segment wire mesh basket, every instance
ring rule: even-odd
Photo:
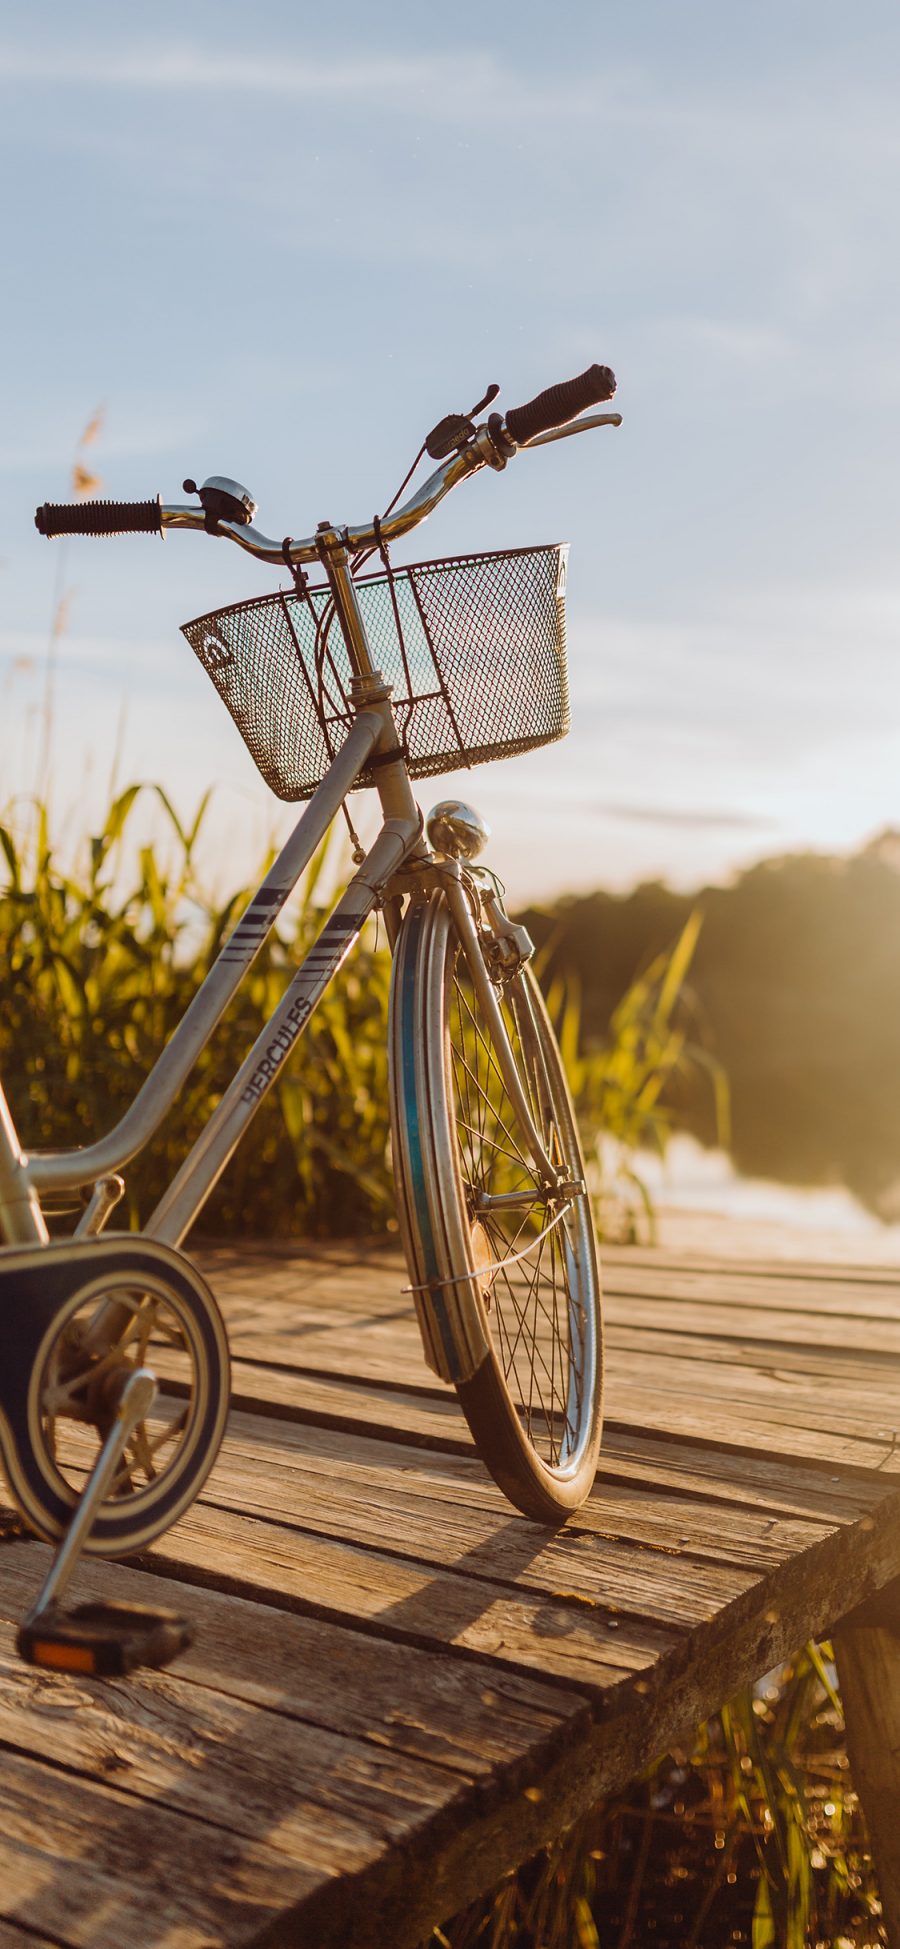
[[[357,579],[355,585],[375,665],[393,686],[392,704],[411,776],[423,777],[523,752],[564,736],[570,726],[565,640],[566,545],[548,545],[430,561]],[[229,710],[264,779],[279,798],[293,801],[311,796],[345,739],[352,721],[349,693],[351,666],[329,586],[306,586],[302,592],[281,592],[234,605],[184,624],[183,632]],[[362,771],[357,785],[372,784],[374,773]]]

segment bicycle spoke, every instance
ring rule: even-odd
[[[457,1128],[481,1139],[482,1149],[486,1143],[499,1156],[507,1157],[514,1165],[523,1163],[520,1154],[509,1151],[503,1146],[492,1139],[485,1136],[471,1124],[460,1118],[457,1121]]]
[[[499,1107],[487,1095],[479,1079],[469,1064],[464,1053],[453,1051],[458,1057],[458,1067],[471,1077],[479,1093],[478,1101],[482,1112],[482,1120],[478,1127],[482,1137],[486,1137],[486,1115],[489,1108],[492,1121],[498,1125],[513,1148],[510,1153],[529,1171],[533,1169],[531,1161],[525,1154],[501,1113]]]
[[[538,1305],[548,1325],[553,1328],[553,1317],[540,1297],[536,1296]],[[505,1271],[503,1264],[503,1258],[512,1250],[504,1239],[502,1252],[498,1264],[498,1271]],[[539,1268],[535,1275],[535,1281],[539,1275]]]
[[[511,1351],[510,1372],[528,1323],[528,1309],[535,1291],[537,1278],[539,1274],[539,1265],[531,1288],[527,1294],[521,1308],[505,1269],[501,1266],[498,1270],[504,1274],[512,1306],[518,1322],[518,1331]],[[533,1369],[533,1354],[537,1353],[548,1379],[550,1378],[549,1371],[536,1339],[532,1338],[531,1344]]]
[[[108,1498],[125,1506],[129,1500],[156,1492],[170,1471],[182,1468],[186,1453],[184,1443],[196,1409],[198,1372],[196,1351],[177,1307],[156,1294],[118,1292],[112,1303],[126,1314],[124,1326],[119,1315],[112,1340],[98,1356],[90,1352],[90,1338],[109,1303],[92,1301],[79,1313],[59,1339],[48,1360],[42,1391],[41,1432],[45,1453],[64,1481],[79,1494],[114,1423],[125,1383],[141,1366],[154,1370],[161,1356],[164,1364],[163,1391],[131,1433],[108,1490]]]

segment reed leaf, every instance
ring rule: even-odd
[[[0,945],[5,971],[0,1028],[0,1067],[23,1142],[36,1149],[84,1143],[114,1126],[157,1058],[253,890],[239,888],[224,901],[209,901],[196,879],[193,855],[209,799],[185,823],[161,788],[131,786],[115,797],[100,828],[82,846],[82,867],[65,870],[54,857],[44,805],[26,822],[7,817],[0,829],[5,884],[0,891]],[[260,1109],[251,1139],[242,1147],[203,1216],[208,1229],[273,1234],[386,1231],[392,1224],[385,1034],[389,965],[366,934],[348,975],[324,997],[296,1061]],[[128,1175],[128,1209],[134,1225],[152,1209],[282,992],[328,910],[321,892],[328,848],[323,848],[269,940],[158,1136]],[[123,851],[140,792],[152,792],[164,813],[169,840],[137,848],[135,865]]]

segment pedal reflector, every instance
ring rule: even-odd
[[[30,1663],[53,1670],[103,1676],[122,1676],[139,1666],[159,1667],[168,1663],[193,1641],[193,1632],[187,1621],[174,1611],[151,1609],[125,1602],[87,1602],[68,1612],[51,1610],[19,1628],[17,1646],[20,1656]]]

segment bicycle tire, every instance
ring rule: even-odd
[[[191,1506],[213,1466],[224,1432],[230,1397],[229,1351],[222,1316],[205,1281],[184,1255],[155,1241],[110,1234],[98,1240],[62,1241],[3,1254],[3,1278],[17,1283],[21,1330],[11,1321],[9,1355],[14,1372],[6,1377],[0,1441],[11,1491],[27,1523],[44,1539],[53,1543],[65,1532],[108,1425],[106,1415],[94,1422],[84,1397],[105,1373],[112,1378],[145,1363],[159,1376],[158,1400],[130,1443],[116,1484],[101,1504],[84,1547],[86,1555],[116,1558],[141,1550],[165,1532]],[[71,1335],[111,1299],[132,1316],[121,1325],[120,1342],[94,1364],[73,1354]]]
[[[558,1045],[534,976],[526,964],[508,983],[501,1003],[522,1083],[547,1151],[577,1185],[561,1214],[552,1211],[516,1126],[452,916],[441,894],[407,912],[395,957],[391,1013],[392,1113],[399,1216],[427,1357],[443,1378],[452,1380],[481,1458],[509,1501],[536,1521],[557,1524],[583,1503],[594,1481],[602,1424],[602,1321],[600,1283],[582,1151]],[[480,1200],[500,1196],[519,1202],[487,1210]]]

